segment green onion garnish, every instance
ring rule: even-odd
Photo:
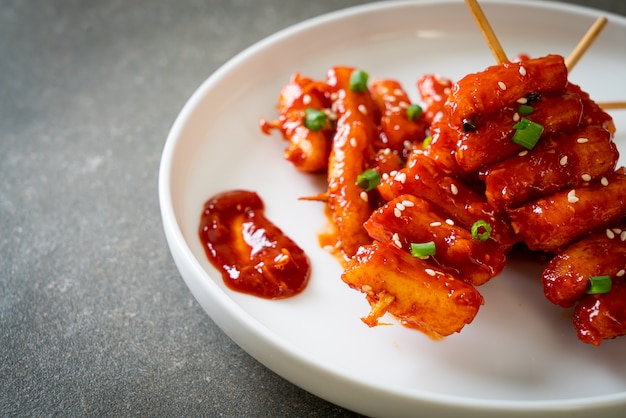
[[[423,243],[410,243],[410,249],[412,256],[419,258],[435,255],[436,250],[434,241],[430,241]]]
[[[523,104],[519,106],[517,112],[522,115],[530,115],[534,110],[533,106],[527,105],[528,104]]]
[[[408,119],[414,121],[416,120],[422,115],[423,111],[422,107],[416,104],[413,104],[408,107],[407,106],[406,112]]]
[[[373,190],[379,184],[380,180],[380,174],[375,170],[370,168],[364,171],[364,172],[357,176],[357,182],[358,186],[367,191]]]
[[[529,120],[525,118],[521,118],[521,120],[512,127],[516,130],[512,138],[512,141],[530,150],[534,148],[538,141],[544,129],[542,125],[536,123]]]
[[[359,93],[363,93],[367,91],[368,74],[364,71],[356,69],[352,72],[349,83],[349,88],[353,91]]]
[[[432,136],[427,136],[423,141],[423,145],[422,143],[423,148],[427,148],[430,144],[432,140]]]
[[[472,225],[471,230],[472,238],[476,239],[480,241],[485,241],[490,238],[492,230],[491,226],[487,222],[483,220],[478,220]]]
[[[327,120],[325,113],[316,109],[310,108],[306,108],[305,111],[304,123],[305,127],[314,132],[316,132],[323,128],[326,124]]]
[[[589,284],[587,290],[587,294],[600,294],[607,293],[611,290],[612,282],[610,276],[593,276],[589,278]]]

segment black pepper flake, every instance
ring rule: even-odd
[[[474,118],[470,118],[472,119],[464,119],[463,121],[462,128],[464,132],[476,132],[477,128],[476,127]]]

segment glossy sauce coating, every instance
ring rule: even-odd
[[[275,225],[264,216],[264,205],[257,194],[249,191],[236,190],[219,194],[206,202],[201,217],[199,236],[209,260],[221,273],[225,284],[233,290],[269,299],[275,299],[293,296],[301,292],[307,285],[310,275],[310,263],[304,251]]]

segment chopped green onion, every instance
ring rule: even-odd
[[[483,220],[478,220],[472,225],[471,230],[472,237],[480,241],[485,241],[490,238],[492,230],[491,226],[487,222]]]
[[[435,255],[436,250],[434,241],[430,241],[423,243],[411,243],[410,248],[412,256],[419,258]]]
[[[523,104],[518,107],[518,113],[522,115],[530,115],[532,112],[533,114],[534,109],[532,106],[525,104]]]
[[[373,190],[379,184],[380,180],[380,174],[376,170],[372,169],[367,169],[357,177],[357,182],[358,186],[367,191]]]
[[[317,132],[325,126],[327,122],[327,118],[324,112],[311,108],[306,108],[305,111],[304,123],[305,127],[314,132]]]
[[[413,104],[408,107],[407,106],[406,112],[408,119],[414,121],[416,120],[422,115],[423,111],[422,107],[417,104]]]
[[[611,289],[612,284],[611,277],[607,275],[608,276],[595,276],[589,277],[589,284],[587,290],[587,294],[599,294],[608,293]]]
[[[359,93],[363,93],[367,91],[368,74],[364,71],[356,69],[352,72],[349,83],[349,88],[353,91]]]
[[[423,148],[427,148],[430,144],[432,140],[432,136],[427,136],[423,141],[423,145],[422,143]]]
[[[536,123],[529,120],[525,118],[521,118],[521,120],[512,127],[516,130],[512,138],[512,141],[524,147],[529,150],[534,148],[538,141],[544,129],[542,125]]]

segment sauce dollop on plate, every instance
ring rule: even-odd
[[[310,262],[303,250],[264,215],[264,205],[261,199],[254,191],[234,190],[215,195],[205,203],[200,222],[199,235],[208,258],[215,268],[219,270],[225,283],[230,289],[268,299],[286,298],[300,293],[307,285],[310,275]]]

